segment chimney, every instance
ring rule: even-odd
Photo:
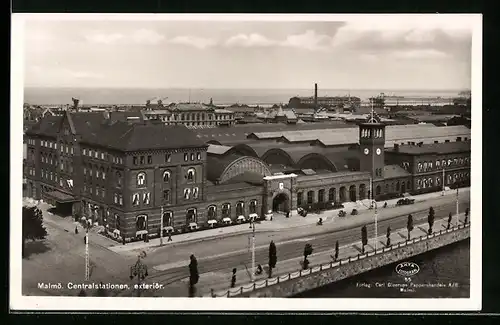
[[[316,82],[315,84],[314,97],[314,108],[316,111],[318,104],[318,99],[317,101],[318,96],[317,91],[318,91],[318,87]]]

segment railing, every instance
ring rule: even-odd
[[[232,297],[240,295],[244,293],[251,292],[263,288],[278,284],[286,281],[306,276],[329,269],[334,268],[377,255],[396,249],[438,236],[462,229],[470,227],[470,221],[466,224],[461,224],[457,226],[454,226],[449,229],[443,229],[437,232],[413,238],[409,240],[381,248],[374,251],[347,257],[334,262],[327,263],[312,267],[305,270],[301,270],[283,275],[255,282],[247,286],[243,286],[225,291],[221,291],[217,293],[212,289],[209,297],[217,298],[218,297]]]

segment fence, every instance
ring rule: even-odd
[[[390,251],[425,240],[465,228],[470,227],[470,221],[469,223],[451,227],[450,229],[443,229],[438,232],[433,233],[414,238],[407,241],[401,242],[369,252],[355,256],[351,256],[337,261],[314,266],[306,270],[301,270],[284,275],[271,278],[265,280],[257,281],[247,286],[241,286],[240,288],[230,289],[226,291],[215,293],[213,289],[208,297],[232,297],[263,288],[301,277],[302,277],[325,270],[338,267],[360,260]]]

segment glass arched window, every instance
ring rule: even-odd
[[[136,231],[148,230],[147,229],[147,215],[140,215],[136,217]]]
[[[194,187],[196,188],[193,188],[192,192],[193,194],[193,198],[196,199],[197,199],[199,195],[199,191],[198,187]]]
[[[334,202],[335,200],[336,193],[336,189],[334,188],[330,188],[329,191],[328,201],[330,202]]]
[[[207,213],[209,221],[210,220],[215,220],[216,218],[216,209],[217,209],[215,205],[212,205],[208,207],[208,213]]]
[[[448,159],[448,161],[447,166],[451,166],[452,162],[452,159]]]
[[[187,188],[185,189],[184,190],[184,199],[187,200],[190,198],[191,193],[191,189]]]
[[[257,200],[252,200],[251,202],[250,200],[249,208],[249,212],[250,214],[254,214],[257,213]]]
[[[441,162],[441,165],[443,168],[446,167],[446,161],[444,158]]]
[[[320,189],[318,192],[318,202],[320,202],[320,203],[324,202],[325,191],[324,189]]]
[[[194,168],[190,168],[189,170],[188,168],[187,175],[187,180],[190,182],[194,182],[196,178],[196,172]]]
[[[439,168],[440,166],[440,161],[438,160],[436,160],[436,168]]]
[[[171,211],[165,211],[163,214],[163,227],[172,227],[173,225],[173,212]]]
[[[236,215],[239,216],[244,215],[244,202],[241,201],[237,203],[236,208]]]
[[[222,217],[225,218],[230,218],[230,213],[231,205],[228,203],[226,203],[222,205],[222,211],[221,209]]]
[[[431,188],[434,184],[433,183],[433,179],[432,178],[428,178],[428,183]]]
[[[164,171],[163,176],[163,182],[169,182],[171,177],[171,172],[169,170],[165,170],[167,171]]]
[[[146,186],[146,174],[143,172],[141,172],[137,174],[137,186]]]
[[[423,170],[426,171],[428,167],[428,163],[426,162],[424,162],[423,166]]]
[[[428,166],[431,171],[433,168],[433,162],[432,161],[428,163]]]

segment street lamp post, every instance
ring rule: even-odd
[[[143,281],[148,275],[148,270],[147,265],[140,260],[146,257],[146,254],[143,250],[138,256],[137,262],[133,265],[130,268],[130,277],[131,281],[134,277],[136,277],[138,282],[137,285],[137,295],[139,298],[141,287],[140,289],[141,281]]]
[[[163,246],[163,224],[164,220],[163,219],[163,215],[164,211],[163,210],[163,206],[161,206],[161,210],[160,223],[160,246]]]
[[[445,170],[443,166],[442,173],[442,196],[444,196],[445,192]]]
[[[374,212],[375,226],[375,251],[377,250],[378,242],[378,217],[377,206],[377,202],[374,200],[372,200],[372,204],[373,204],[375,208]]]
[[[457,225],[459,225],[459,188],[457,184],[456,195],[456,209],[457,221]]]
[[[252,262],[251,277],[251,281],[254,282],[255,262],[255,223],[252,219],[250,227],[252,228],[252,243],[251,254]]]

